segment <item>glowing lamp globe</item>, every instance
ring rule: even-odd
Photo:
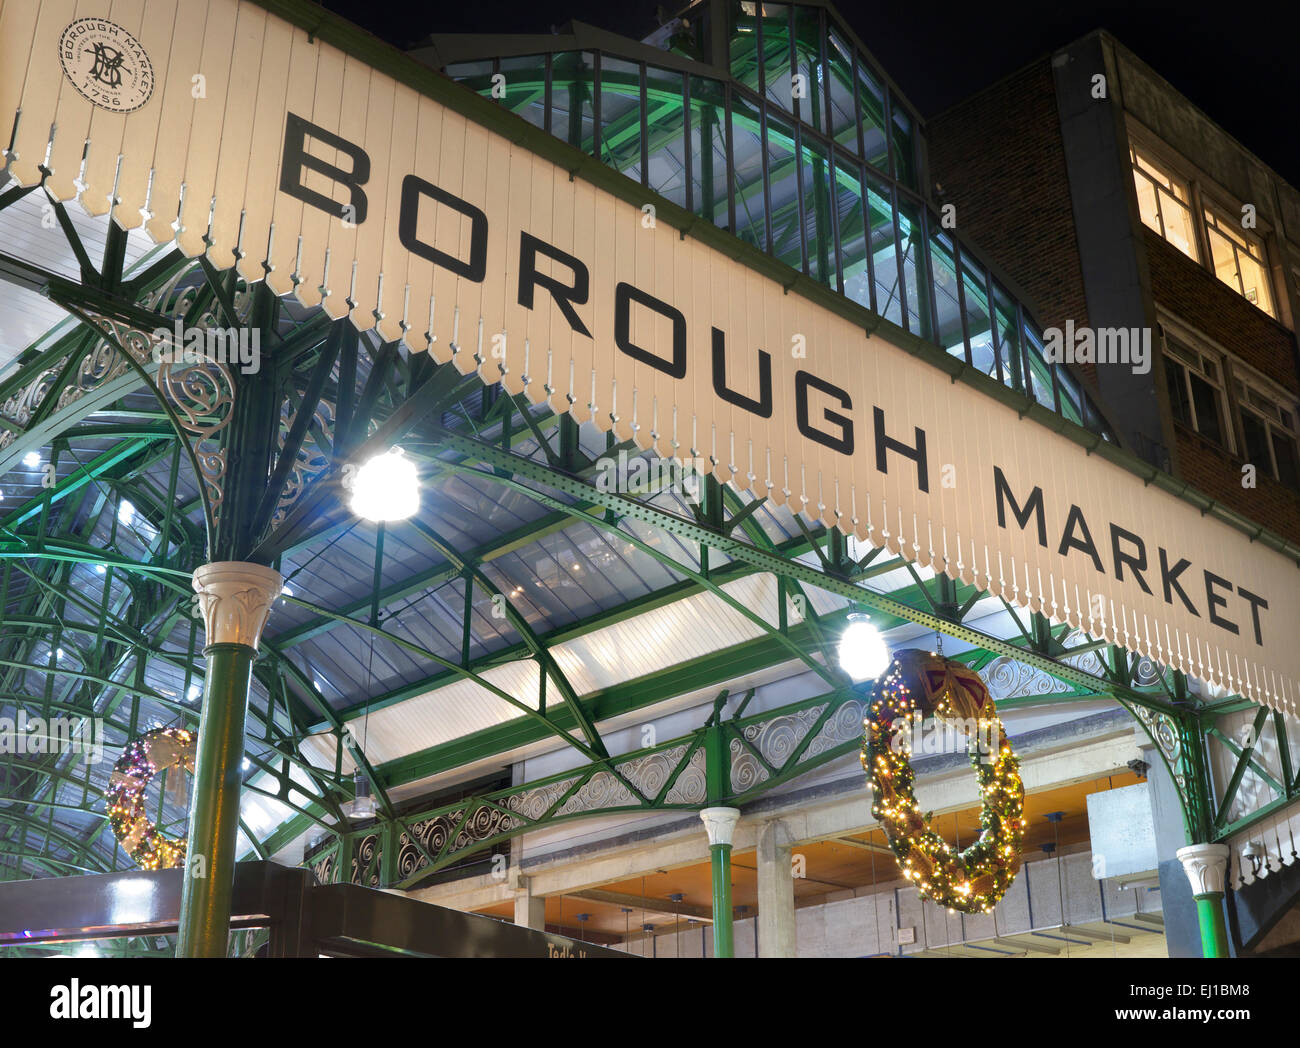
[[[414,462],[406,458],[400,448],[394,448],[369,460],[360,467],[353,480],[350,502],[351,511],[363,518],[374,522],[400,520],[410,517],[419,509],[420,501],[418,472]]]
[[[876,627],[864,615],[850,615],[848,625],[841,636],[838,653],[841,668],[856,682],[875,679],[883,673],[891,662],[890,652]]]

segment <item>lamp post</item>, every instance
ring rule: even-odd
[[[705,825],[710,844],[713,905],[715,957],[734,957],[733,921],[731,889],[731,854],[734,829],[740,815],[740,810],[732,807],[711,807],[701,810],[700,816]]]
[[[1223,909],[1225,879],[1229,849],[1226,844],[1204,843],[1191,845],[1177,850],[1176,856],[1182,864],[1191,885],[1196,904],[1201,933],[1203,956],[1207,958],[1228,957],[1228,941]]]
[[[193,794],[176,953],[178,957],[225,957],[227,952],[244,758],[245,728],[252,665],[260,638],[283,581],[279,573],[266,566],[242,562],[213,562],[194,570],[193,586],[198,595],[206,632],[204,690],[195,764]]]

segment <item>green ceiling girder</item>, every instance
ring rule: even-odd
[[[139,388],[142,383],[135,374],[127,372],[87,393],[82,397],[55,411],[39,425],[25,431],[0,453],[0,475],[7,473],[28,451],[37,451],[53,442],[57,437],[64,436],[79,422]],[[151,360],[144,366],[151,375],[156,372],[157,364]]]
[[[88,463],[79,467],[70,475],[62,479],[39,500],[44,505],[50,505],[63,500],[100,476],[119,463],[132,457],[149,444],[148,440],[133,437],[117,447],[104,452]],[[17,510],[0,520],[0,529],[11,530],[42,511],[40,506],[32,506]]]
[[[687,693],[791,660],[786,647],[767,634],[699,659],[672,666],[579,698],[590,719],[598,723],[640,709],[647,709],[668,698]],[[548,732],[516,719],[384,764],[378,768],[385,781],[393,786],[434,775],[522,746],[546,740]],[[787,636],[798,644],[811,642],[811,630],[804,625],[792,626]],[[569,713],[559,708],[550,715],[556,726],[572,727]]]
[[[580,700],[595,723],[641,709],[648,709],[667,698],[690,692],[787,661],[784,649],[767,636],[762,636],[697,660],[676,665],[587,696]],[[545,740],[550,734],[525,718],[518,718],[380,765],[376,768],[384,783],[395,786],[430,777]],[[1076,689],[1000,701],[1000,706],[1007,709],[1058,702],[1087,701],[1109,697],[1103,692]],[[811,643],[812,633],[808,624],[791,626],[788,635],[798,643]],[[975,664],[987,662],[992,656],[977,649],[957,657]],[[573,728],[566,711],[557,709],[551,719],[558,727]],[[829,613],[824,619],[829,626],[837,625],[848,612],[842,611]],[[286,824],[283,840],[292,840],[304,827]]]
[[[29,830],[40,835],[43,843],[52,841],[67,849],[82,868],[99,872],[114,872],[111,863],[105,863],[99,855],[88,849],[86,843],[70,835],[56,825],[32,818],[23,813],[11,810],[0,811],[0,829],[11,826],[21,830]],[[8,845],[15,842],[0,839],[1,850],[14,855],[8,849]]]
[[[918,609],[811,566],[753,546],[696,521],[690,520],[615,492],[601,491],[594,485],[562,473],[517,454],[439,427],[439,440],[466,462],[479,461],[492,468],[485,470],[461,464],[451,466],[479,478],[507,486],[551,508],[561,510],[596,527],[614,531],[625,540],[632,538],[609,520],[603,511],[608,510],[618,519],[632,518],[694,542],[719,550],[735,560],[831,592],[901,620],[910,621],[987,650],[1018,659],[1080,689],[1113,691],[1141,705],[1158,705],[1151,696],[1119,686],[1057,660]],[[543,485],[601,508],[599,515],[541,493],[521,480]]]
[[[432,528],[418,520],[411,520],[412,527],[420,534],[454,567],[464,576],[466,592],[465,631],[470,629],[469,602],[473,588],[478,588],[489,594],[494,601],[500,601],[507,621],[520,636],[539,667],[540,678],[549,681],[559,692],[565,706],[569,710],[582,734],[600,757],[608,757],[608,752],[599,733],[581,705],[573,688],[547,648],[527,622],[475,563],[465,557]]]
[[[340,782],[327,770],[315,767],[298,753],[284,748],[264,736],[254,736],[250,730],[249,734],[259,746],[270,750],[275,763],[287,762],[301,769],[323,789],[323,796],[313,797],[303,783],[290,779],[287,773],[277,770],[263,754],[249,753],[249,761],[275,778],[281,787],[281,794],[259,789],[265,795],[280,798],[291,788],[316,803],[324,803]],[[89,709],[74,703],[41,700],[21,695],[0,695],[0,700],[38,709],[43,713],[53,712],[72,716],[101,719],[104,725],[130,737],[131,724],[111,716],[111,712]],[[184,724],[192,729],[198,727],[198,709],[180,699],[143,695],[154,701],[175,710]],[[65,768],[39,768],[41,774],[49,775],[78,786],[86,785],[89,781],[71,776]],[[265,726],[266,717],[262,711],[250,706],[250,713],[255,726]],[[114,681],[113,686],[132,694],[143,694]],[[74,759],[70,764],[75,767],[80,761]],[[328,813],[339,814],[331,809],[322,809]]]
[[[835,760],[862,746],[858,737],[828,748],[820,754],[805,756],[823,726],[848,702],[864,700],[861,688],[845,687],[746,717],[732,717],[711,728],[707,723],[689,734],[618,756],[612,763],[620,767],[653,755],[682,750],[671,772],[662,780],[654,797],[633,788],[634,803],[587,809],[569,814],[558,814],[561,808],[603,769],[603,762],[565,770],[530,783],[456,801],[436,809],[410,814],[407,825],[438,816],[454,816],[442,851],[434,862],[418,869],[395,886],[408,891],[421,880],[464,855],[540,827],[588,817],[650,810],[695,812],[701,806],[696,803],[668,803],[665,799],[697,750],[704,748],[706,732],[721,731],[723,739],[744,738],[744,728],[825,705],[817,719],[809,726],[799,743],[788,751],[780,765],[770,768],[769,778],[742,792],[725,791],[716,801],[742,804],[784,783]],[[457,833],[469,824],[478,809],[486,806],[510,816],[519,824],[502,832],[476,839],[454,849]],[[546,811],[538,818],[526,816],[508,805],[509,799],[545,786],[567,783],[575,781],[554,795]]]
[[[105,565],[111,567],[155,577],[160,583],[187,597],[193,592],[190,582],[193,572],[160,565],[142,564],[86,543],[71,542],[65,539],[14,536],[7,539],[0,539],[0,559],[33,559]]]
[[[693,594],[708,591],[707,587],[689,578],[631,601],[610,612],[599,612],[541,635],[539,639],[548,648],[588,634],[603,627],[625,621]],[[450,682],[463,675],[459,670],[435,674],[415,683],[347,708],[341,715],[351,718],[380,709]],[[469,663],[465,668],[475,671],[529,657],[530,648],[522,642],[493,651]],[[711,571],[710,580],[718,586],[755,573],[759,570],[747,564],[732,562]],[[809,548],[805,539],[792,539],[777,548],[795,556]],[[885,630],[908,620],[880,614],[875,621]],[[351,617],[344,618],[341,613],[326,612],[325,616],[363,629],[366,623]],[[863,577],[894,569],[898,565],[893,561],[863,571]],[[898,599],[907,600],[918,595],[913,586],[896,593]],[[297,597],[285,599],[305,607],[315,606]],[[711,678],[700,683],[710,685],[726,678]],[[695,661],[694,666],[708,666],[707,658]],[[676,571],[677,562],[669,560],[668,564]],[[279,651],[279,637],[271,641]],[[796,647],[807,648],[809,644],[796,642]]]

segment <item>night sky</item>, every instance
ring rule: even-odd
[[[1290,64],[1295,56],[1295,5],[1259,2],[1233,8],[1222,4],[1114,2],[1065,5],[1056,0],[1038,5],[938,0],[888,0],[866,4],[845,1],[837,9],[924,117],[931,116],[1038,57],[1098,27],[1107,29],[1248,148],[1294,185],[1300,186],[1300,73]],[[545,33],[574,19],[639,39],[655,28],[657,6],[674,11],[676,3],[645,0],[481,0],[474,2],[405,3],[380,0],[325,0],[324,5],[395,45],[407,46],[434,32]]]

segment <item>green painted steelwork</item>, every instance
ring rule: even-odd
[[[255,651],[246,645],[221,643],[206,647],[207,672],[195,763],[192,807],[183,884],[177,951],[179,957],[223,957],[227,955],[233,878],[239,825],[240,775],[245,746],[245,728],[251,671]]]
[[[731,881],[731,856],[732,846],[728,844],[716,844],[710,846],[714,950],[717,958],[734,958],[734,935]]]
[[[1220,891],[1195,896],[1198,919],[1201,934],[1202,956],[1206,958],[1227,958],[1230,954],[1223,906],[1224,896]]]

